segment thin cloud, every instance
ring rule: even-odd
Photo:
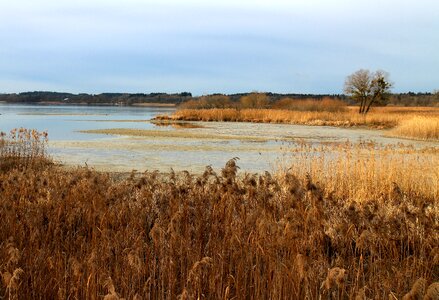
[[[231,92],[257,90],[280,92],[341,93],[344,77],[358,68],[383,69],[387,70],[399,91],[430,91],[438,88],[436,71],[439,67],[437,32],[439,28],[439,4],[433,0],[405,1],[350,1],[346,0],[326,1],[321,0],[277,1],[248,0],[240,1],[144,1],[138,0],[116,1],[93,0],[85,1],[42,1],[17,0],[0,2],[0,38],[4,44],[0,51],[0,92],[37,89],[66,90],[79,92],[114,91],[115,87],[136,92],[183,90],[199,94],[209,92]],[[307,74],[299,78],[294,74]]]

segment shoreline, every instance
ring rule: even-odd
[[[339,128],[365,128],[375,130],[391,130],[393,134],[402,137],[433,141],[439,141],[439,108],[433,108],[421,107],[416,110],[412,108],[379,107],[372,111],[366,115],[361,115],[355,112],[352,107],[348,111],[342,112],[314,111],[306,111],[271,109],[188,109],[177,110],[171,114],[164,114],[155,116],[151,121],[166,122],[184,121],[191,122],[197,121],[202,122],[237,122],[296,125],[317,126],[327,126]]]
[[[101,106],[105,107],[107,106],[111,107],[115,106],[126,107],[165,107],[173,108],[178,105],[175,103],[159,103],[155,102],[147,103],[120,104],[116,103],[100,103],[96,102],[88,103],[78,103],[57,101],[51,102],[52,101],[30,102],[14,102],[0,101],[0,104],[21,105],[25,105],[48,106],[52,105],[55,106]]]

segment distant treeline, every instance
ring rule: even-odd
[[[385,104],[389,105],[400,106],[439,106],[439,91],[435,91],[432,93],[416,93],[412,92],[404,93],[394,93],[390,95],[389,94],[389,98]],[[356,104],[354,100],[343,94],[288,94],[266,93],[271,103],[275,103],[279,100],[287,98],[291,99],[304,100],[312,99],[319,100],[326,99],[341,100],[345,102],[349,105],[352,105]],[[233,95],[228,95],[232,101],[239,101],[242,96],[246,96],[250,94],[235,94]]]
[[[340,109],[344,106],[357,104],[354,99],[342,94],[321,94],[317,95],[311,94],[287,94],[265,93],[245,93],[241,94],[234,94],[230,95],[218,94],[208,95],[197,97],[192,97],[180,105],[180,107],[189,109],[230,108],[265,108],[286,109],[301,110],[301,106],[307,110],[320,110],[321,106],[325,106],[326,111],[329,107],[335,111]],[[391,94],[375,105],[379,106],[439,106],[439,92],[431,93],[410,93]]]
[[[432,93],[418,93],[410,92],[406,93],[392,94],[388,101],[388,105],[403,106],[434,106],[439,107],[439,90]]]
[[[89,104],[112,105],[129,105],[145,103],[179,104],[191,98],[192,94],[187,92],[171,94],[163,93],[148,93],[150,94],[138,93],[133,94],[127,93],[113,93],[91,94],[86,94],[84,93],[78,94],[51,92],[39,92],[27,92],[15,94],[0,94],[0,101],[12,103],[43,103],[47,102],[71,104]]]
[[[238,103],[247,97],[253,97],[253,95],[264,95],[263,98],[258,100],[269,106],[283,99],[296,100],[307,100],[311,99],[318,100],[329,99],[342,101],[349,105],[356,104],[353,100],[342,94],[290,94],[268,93],[247,93],[231,94],[227,95],[223,94],[215,94],[197,97],[192,97],[192,94],[188,92],[170,94],[164,93],[151,93],[147,94],[143,93],[127,93],[77,94],[39,91],[37,92],[27,92],[15,94],[0,94],[0,101],[11,103],[48,103],[81,104],[116,105],[129,105],[147,103],[180,104],[188,102],[194,104],[194,102],[208,103],[207,106],[211,106],[223,108]],[[429,93],[417,93],[409,92],[391,94],[386,103],[387,105],[402,106],[439,106],[439,92]]]

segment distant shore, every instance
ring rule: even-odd
[[[414,108],[396,107],[380,107],[374,108],[368,115],[362,115],[357,113],[357,107],[349,107],[346,111],[335,112],[323,111],[301,111],[281,109],[236,109],[232,108],[226,109],[185,109],[177,110],[170,115],[166,114],[156,116],[154,120],[159,121],[169,121],[238,122],[267,123],[276,123],[302,125],[319,126],[348,127],[364,127],[374,129],[386,129],[391,130],[389,134],[401,137],[424,140],[439,140],[439,108],[435,107],[418,107]]]
[[[82,102],[76,103],[70,102],[56,101],[26,102],[14,102],[0,101],[0,104],[8,104],[31,105],[46,105],[63,106],[61,105],[70,106],[123,106],[146,107],[176,107],[176,103],[156,103],[158,102],[144,103],[123,104],[119,103],[100,103],[96,102],[86,103],[80,103]]]

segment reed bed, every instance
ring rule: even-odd
[[[0,132],[0,170],[6,170],[11,167],[17,167],[15,166],[26,167],[33,165],[39,166],[38,165],[51,162],[50,161],[47,156],[46,147],[47,149],[47,140],[48,136],[47,132],[40,132],[23,128],[14,129],[9,133]]]
[[[15,167],[0,171],[0,270],[1,274],[0,297],[12,299],[168,299],[367,299],[397,299],[427,295],[436,295],[439,275],[439,231],[438,170],[431,167],[437,160],[437,149],[416,150],[404,148],[392,156],[392,149],[367,143],[360,145],[343,144],[321,148],[304,144],[294,150],[292,165],[276,174],[238,174],[237,158],[230,160],[223,169],[216,171],[209,167],[199,176],[187,172],[163,174],[147,172],[116,180],[109,174],[82,167],[68,171],[53,165]]]
[[[410,138],[414,138],[426,140],[439,140],[439,117],[426,117],[418,116],[407,120],[403,120],[397,127],[393,129],[390,133],[397,136],[401,136]]]
[[[320,126],[355,127],[362,126],[380,129],[387,129],[396,127],[405,123],[404,130],[396,130],[392,134],[400,135],[408,137],[425,138],[429,139],[436,134],[424,134],[414,129],[409,128],[413,126],[421,128],[423,123],[433,129],[427,132],[434,131],[436,127],[428,124],[437,124],[439,117],[439,109],[433,108],[404,108],[386,107],[374,108],[371,112],[366,115],[362,115],[358,114],[355,107],[350,107],[345,110],[337,111],[306,111],[281,109],[184,109],[176,111],[173,115],[169,116],[165,115],[156,117],[160,120],[210,121],[235,122],[281,123]],[[415,117],[422,117],[423,122],[416,121],[408,122]],[[406,134],[407,131],[411,131],[413,135]],[[421,126],[416,124],[421,122]]]
[[[201,109],[189,110],[184,109],[177,111],[171,116],[159,116],[155,118],[159,119],[166,119],[192,121],[219,121],[242,122],[271,123],[282,123],[307,125],[330,126],[350,127],[355,126],[365,126],[383,128],[391,128],[397,124],[399,116],[395,115],[391,117],[384,114],[370,114],[365,116],[350,112],[334,112],[312,111],[303,112],[303,111],[269,109],[211,109],[205,110]]]
[[[350,142],[331,144],[316,144],[302,143],[291,149],[291,160],[283,162],[279,169],[285,172],[285,165],[288,171],[302,177],[309,176],[322,185],[327,193],[350,202],[355,201],[360,202],[382,198],[384,192],[389,198],[396,188],[416,194],[420,197],[439,199],[439,148],[435,147],[418,149],[400,144],[394,145],[383,145],[369,141],[364,141],[356,144]]]

